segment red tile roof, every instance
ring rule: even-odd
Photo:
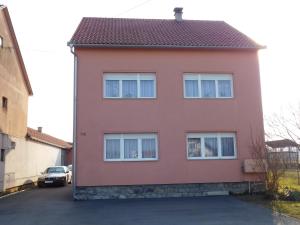
[[[281,140],[267,141],[266,144],[267,145],[273,148],[277,148],[292,147],[299,147],[299,145],[295,142],[291,140],[287,139],[283,139]]]
[[[189,20],[178,21],[174,20],[150,19],[136,19],[114,18],[83,18],[73,36],[68,44],[77,47],[91,47],[146,48],[192,48],[225,49],[259,49],[264,47],[255,42],[245,35],[223,21],[211,21]]]
[[[72,147],[72,145],[67,142],[44,133],[40,132],[39,131],[28,127],[27,130],[27,137],[33,140],[47,144],[55,146],[60,148],[67,149],[71,149]]]

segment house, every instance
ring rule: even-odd
[[[7,151],[14,148],[16,144],[10,137],[14,137],[15,139],[24,138],[27,132],[27,119],[28,97],[32,95],[32,90],[24,64],[13,28],[7,7],[1,5],[0,8],[0,96],[1,100],[0,119],[0,146],[1,150],[0,171],[0,190],[3,190],[3,186],[5,173],[5,168],[4,161]]]
[[[10,138],[16,142],[14,149],[6,150],[4,160],[5,164],[4,185],[4,190],[8,190],[18,188],[23,186],[29,184],[35,183],[42,172],[44,172],[47,167],[52,166],[68,165],[67,158],[67,154],[71,154],[70,153],[72,146],[68,143],[62,140],[49,135],[42,132],[42,128],[40,127],[36,130],[31,128],[27,128],[27,135],[23,138],[18,138],[12,137]]]
[[[45,170],[47,166],[62,165],[66,159],[66,154],[70,154],[71,145],[63,141],[45,134],[41,130],[37,131],[27,127],[28,101],[29,96],[33,95],[32,89],[30,83],[12,24],[8,10],[6,6],[1,5],[0,8],[0,151],[0,192],[28,184],[36,181],[41,172]]]
[[[280,140],[266,141],[266,144],[268,148],[268,153],[270,157],[274,157],[276,159],[281,159],[283,163],[283,166],[289,168],[297,168],[300,164],[300,157],[299,144],[292,140],[286,139],[282,139]]]
[[[263,47],[223,21],[208,21],[186,20],[182,19],[182,8],[174,8],[175,19],[83,18],[68,44],[74,55],[75,71],[74,69],[75,87],[74,130],[75,128],[73,175],[75,172],[74,199],[133,198],[195,196],[214,194],[238,193],[246,191],[260,181],[256,173],[245,173],[242,168],[244,160],[251,159],[251,136],[264,140],[264,133],[259,71],[257,52]]]
[[[54,157],[55,161],[54,162],[50,162],[47,166],[56,165],[68,165],[73,163],[70,159],[72,155],[72,144],[65,141],[52,136],[42,132],[42,127],[38,127],[38,129],[37,130],[30,128],[27,129],[27,141],[35,143],[35,147],[37,144],[41,144],[47,147],[51,153],[50,155],[49,153],[47,158],[42,161],[45,162],[50,159],[51,156],[56,156]],[[43,148],[43,155],[47,155],[44,151],[46,151],[46,147]],[[45,169],[45,166],[41,167]]]

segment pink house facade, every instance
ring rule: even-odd
[[[180,8],[175,20],[109,19],[105,18],[83,18],[69,44],[75,55],[75,83],[74,156],[73,160],[74,198],[81,199],[129,198],[196,196],[243,192],[249,190],[249,185],[254,188],[256,183],[260,183],[255,173],[246,173],[243,169],[244,160],[251,159],[251,137],[264,138],[263,119],[257,51],[262,47],[224,22],[216,21],[195,21],[181,20]]]

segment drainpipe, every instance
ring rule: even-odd
[[[77,128],[77,70],[78,58],[74,50],[74,48],[73,44],[69,43],[68,43],[71,52],[74,56],[74,80],[73,103],[73,156],[72,175],[72,188],[73,198],[75,201],[75,195],[77,183],[76,174],[76,164],[77,154],[76,156],[77,150],[77,134],[76,136]]]

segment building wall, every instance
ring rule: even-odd
[[[0,47],[0,132],[8,134],[15,137],[25,137],[27,129],[27,122],[28,100],[28,94],[18,62],[15,48],[12,43],[9,30],[7,27],[6,21],[2,10],[0,10],[0,35],[3,39],[3,48]],[[4,95],[8,100],[8,106],[7,110],[2,108],[2,98]]]
[[[49,166],[57,166],[61,165],[61,150],[60,148],[29,140],[22,138],[12,138],[16,143],[16,148],[7,151],[5,157],[5,166],[4,183],[5,189],[37,181],[38,176]]]
[[[207,51],[185,50],[170,50],[82,49],[77,49],[78,60],[78,92],[77,115],[77,186],[128,185],[151,184],[204,183],[225,182],[238,182],[257,179],[253,176],[244,174],[242,170],[242,162],[246,159],[251,158],[251,137],[264,139],[259,71],[257,53],[253,51]],[[105,162],[103,158],[103,134],[108,133],[146,133],[155,131],[158,135],[158,161],[126,162]],[[103,99],[103,72],[156,72],[157,99],[145,100],[137,99],[133,100]],[[237,159],[229,160],[187,160],[186,145],[186,136],[187,132],[236,132],[237,142]],[[234,99],[183,99],[183,76],[184,72],[233,73]]]

